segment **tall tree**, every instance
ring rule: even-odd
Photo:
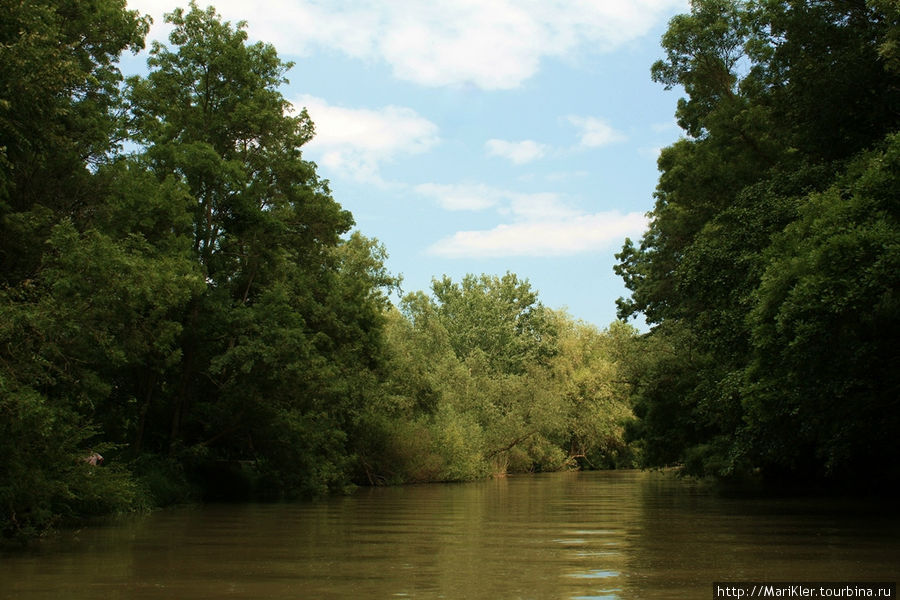
[[[662,152],[659,162],[661,172],[651,224],[638,247],[627,239],[616,268],[632,294],[618,303],[622,318],[643,312],[659,345],[685,354],[676,360],[666,351],[644,375],[636,406],[648,459],[656,463],[683,462],[696,472],[730,476],[762,466],[829,477],[837,472],[826,468],[826,453],[811,448],[822,441],[821,432],[837,425],[838,414],[813,398],[813,387],[801,391],[783,381],[761,376],[757,367],[782,352],[795,352],[798,342],[783,337],[773,346],[770,331],[783,327],[772,287],[774,265],[792,272],[797,249],[784,242],[782,231],[824,232],[814,227],[799,228],[823,196],[861,152],[884,143],[884,136],[900,127],[898,75],[892,61],[900,12],[894,4],[874,1],[695,0],[690,13],[674,18],[662,40],[667,56],[652,67],[653,78],[670,88],[682,85],[687,97],[679,101],[676,113],[688,136]],[[790,415],[800,403],[810,408],[806,426],[817,430],[805,447],[795,446],[789,419],[776,419],[774,415]],[[823,364],[811,346],[794,356],[810,366]],[[817,276],[833,283],[841,277],[819,262]],[[823,378],[819,395],[836,392]],[[870,225],[852,220],[864,231]],[[853,243],[866,244],[862,234]],[[824,235],[816,243],[830,244]]]
[[[565,452],[569,465],[579,464],[593,468],[604,468],[630,464],[631,457],[624,439],[624,427],[631,419],[631,374],[628,369],[638,360],[634,353],[636,330],[627,324],[616,321],[605,332],[583,322],[575,321],[565,313],[557,313],[558,351],[551,364],[554,393],[563,400],[562,407],[565,414],[565,431],[556,441]]]
[[[134,183],[113,183],[107,166],[119,137],[120,75],[115,62],[122,50],[141,48],[148,21],[125,9],[125,1],[103,0],[92,2],[3,2],[0,29],[0,449],[9,461],[0,473],[0,530],[4,536],[36,535],[62,518],[129,508],[138,502],[135,483],[120,465],[89,474],[83,459],[91,447],[104,451],[110,440],[96,419],[98,406],[105,402],[117,382],[108,376],[143,350],[119,344],[116,336],[123,333],[144,350],[158,342],[164,347],[165,333],[140,336],[166,320],[164,316],[143,312],[159,302],[156,294],[166,288],[153,275],[162,264],[144,253],[150,243],[139,235],[125,240],[97,227],[96,214],[121,203],[120,192]],[[168,192],[149,190],[154,201]],[[115,298],[128,298],[118,307]]]
[[[52,228],[60,219],[79,216],[91,202],[92,188],[90,166],[102,162],[118,140],[116,116],[121,107],[118,85],[122,80],[116,62],[121,51],[141,49],[149,21],[126,9],[124,0],[29,2],[4,0],[0,5],[4,17],[0,26],[0,199],[0,285],[15,285],[35,275],[39,269],[42,246]]]
[[[522,372],[526,365],[548,358],[554,352],[552,338],[552,323],[545,308],[537,301],[537,295],[526,281],[520,281],[515,274],[508,273],[501,277],[483,275],[479,277],[469,274],[456,284],[447,276],[432,283],[438,314],[450,337],[450,343],[459,358],[464,359],[477,350],[483,353],[494,368],[501,372],[514,373]]]
[[[876,149],[862,154],[826,191],[809,196],[798,219],[777,236],[766,253],[769,260],[756,296],[758,300],[749,318],[755,347],[748,371],[747,427],[758,441],[756,449],[762,463],[780,474],[789,474],[800,465],[815,475],[866,484],[876,481],[900,485],[898,449],[892,434],[900,424],[900,351],[900,205],[896,191],[900,169],[900,134],[894,133]]]
[[[357,256],[378,257],[353,239],[340,253],[341,237],[353,223],[351,216],[332,199],[326,182],[318,178],[313,164],[302,159],[301,147],[312,138],[314,127],[305,111],[295,112],[279,91],[290,65],[279,59],[272,45],[248,43],[244,23],[223,23],[212,8],[202,10],[195,6],[169,14],[171,49],[156,42],[151,50],[149,76],[129,80],[133,132],[145,149],[141,153],[161,182],[172,177],[187,187],[192,200],[192,252],[207,286],[192,300],[182,322],[180,375],[170,392],[168,442],[170,452],[207,466],[212,458],[252,460],[276,492],[314,493],[346,480],[348,398],[360,402],[359,394],[346,394],[339,373],[355,372],[349,361],[364,360],[380,324],[370,310],[361,311],[371,292],[354,290],[341,270],[364,268]],[[377,277],[359,280],[362,287],[382,284]]]

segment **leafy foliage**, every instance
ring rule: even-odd
[[[490,474],[568,468],[581,464],[588,467],[628,465],[632,459],[624,441],[624,424],[630,417],[630,386],[624,374],[637,333],[625,324],[616,324],[606,333],[543,307],[528,283],[509,273],[501,277],[467,275],[458,283],[446,277],[433,281],[433,296],[417,292],[404,297],[400,312],[390,312],[386,336],[389,361],[386,394],[377,413],[370,416],[366,449],[360,454],[366,478],[373,482],[390,482],[475,479]]]
[[[649,465],[684,464],[690,472],[740,478],[757,472],[770,479],[837,483],[879,472],[878,482],[898,483],[896,450],[886,431],[897,424],[896,342],[898,317],[896,256],[898,170],[894,161],[900,102],[895,45],[900,19],[897,3],[697,0],[688,14],[674,18],[662,41],[668,57],[653,65],[653,78],[669,87],[682,86],[688,97],[679,101],[677,115],[688,136],[662,152],[659,162],[661,172],[650,228],[638,246],[627,240],[616,267],[632,294],[618,303],[621,318],[641,312],[655,326],[648,339],[652,358],[638,376],[635,411],[641,420],[630,429]]]
[[[388,290],[397,283],[384,269],[385,252],[376,242],[348,232],[353,218],[337,204],[300,151],[315,130],[305,111],[293,116],[279,90],[288,67],[268,44],[247,44],[243,24],[223,23],[212,9],[177,10],[169,16],[172,48],[154,43],[147,76],[123,83],[114,62],[122,50],[141,48],[148,22],[116,0],[11,4],[4,9],[0,122],[3,138],[0,189],[0,446],[10,461],[0,481],[4,537],[30,537],[64,520],[190,498],[196,488],[205,495],[249,493],[268,496],[312,495],[348,486],[354,462],[352,437],[367,406],[382,394],[382,333]],[[103,467],[84,462],[93,451],[105,455]],[[117,150],[125,135],[131,143],[127,156]]]

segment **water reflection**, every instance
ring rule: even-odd
[[[187,598],[509,598],[563,598],[598,599],[711,597],[712,580],[898,580],[900,560],[900,521],[895,515],[861,503],[722,499],[701,486],[654,473],[614,472],[537,475],[461,485],[441,485],[362,490],[353,497],[290,505],[218,505],[166,511],[101,528],[86,530],[27,554],[0,559],[0,598]]]

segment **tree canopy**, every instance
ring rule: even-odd
[[[304,110],[294,115],[279,91],[289,67],[268,44],[248,44],[243,24],[224,23],[212,9],[179,9],[169,15],[170,45],[152,44],[148,75],[123,81],[114,63],[122,50],[141,48],[148,21],[114,0],[19,4],[7,6],[1,54],[3,151],[0,208],[0,370],[2,446],[15,470],[0,483],[5,536],[28,535],[62,518],[187,498],[197,485],[205,496],[234,495],[234,481],[272,497],[314,494],[349,485],[352,450],[347,439],[356,414],[374,392],[371,382],[381,365],[381,330],[387,290],[395,281],[383,271],[384,250],[359,234],[345,236],[353,223],[300,150],[315,130]],[[106,456],[101,470],[81,460],[95,451]]]
[[[459,283],[447,277],[433,280],[431,296],[421,291],[405,296],[398,311],[391,311],[386,334],[389,365],[385,401],[366,428],[370,446],[363,456],[367,477],[373,481],[466,480],[484,476],[585,466],[589,468],[630,465],[633,459],[624,442],[624,425],[630,417],[630,385],[626,372],[637,331],[619,322],[604,332],[543,306],[529,283],[508,272],[503,277],[466,275]]]
[[[650,227],[638,246],[627,240],[616,266],[631,294],[618,302],[621,318],[643,313],[654,327],[650,337],[663,350],[641,379],[635,410],[641,418],[632,430],[650,464],[685,464],[690,472],[736,478],[755,473],[781,481],[898,483],[897,448],[888,432],[898,426],[897,350],[898,305],[897,234],[897,133],[900,122],[900,73],[896,65],[900,12],[896,3],[871,1],[694,0],[690,13],[673,18],[662,41],[667,56],[653,65],[652,78],[668,87],[684,89],[676,114],[686,136],[662,152],[659,161],[660,175]]]

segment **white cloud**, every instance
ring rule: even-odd
[[[438,127],[409,108],[393,106],[388,106],[377,110],[334,106],[319,98],[304,94],[292,103],[298,108],[305,107],[316,126],[316,136],[305,148],[306,152],[316,158],[322,165],[361,180],[377,180],[379,165],[404,154],[418,154],[426,151],[439,142]]]
[[[657,161],[663,149],[663,146],[653,146],[651,147],[641,147],[637,149],[638,154],[643,157]]]
[[[537,193],[527,194],[509,193],[509,206],[499,210],[500,214],[509,215],[518,220],[529,221],[536,221],[561,220],[573,218],[579,215],[578,211],[566,205],[556,193]]]
[[[493,208],[500,214],[520,219],[551,219],[568,217],[578,213],[566,206],[557,193],[522,193],[505,190],[481,184],[439,184],[429,183],[416,186],[414,191],[436,201],[444,210],[457,211],[481,211]]]
[[[602,119],[595,117],[584,117],[571,115],[566,119],[579,129],[580,141],[581,146],[590,148],[599,147],[626,140],[625,135],[616,130]]]
[[[421,195],[434,199],[443,209],[451,211],[481,211],[498,205],[507,197],[506,192],[481,184],[437,184],[429,183],[416,186],[415,191]]]
[[[533,161],[542,157],[546,154],[548,147],[532,140],[526,140],[515,142],[497,139],[490,139],[485,144],[485,148],[489,156],[497,156],[508,159],[515,164],[523,164]]]
[[[480,258],[510,256],[561,256],[601,250],[629,236],[637,236],[646,228],[647,218],[641,213],[606,212],[587,214],[568,205],[557,193],[522,193],[499,189],[481,184],[423,184],[415,188],[418,193],[432,198],[447,210],[482,210],[492,209],[511,222],[498,225],[491,230],[460,231],[432,245],[428,253],[447,258]]]
[[[680,130],[677,119],[673,119],[665,122],[655,123],[651,125],[651,130],[656,133],[669,133]]]
[[[642,35],[674,9],[687,9],[687,0],[481,0],[458,0],[454,2],[423,2],[419,0],[268,0],[251,5],[242,0],[217,0],[216,7],[227,20],[248,20],[251,37],[273,43],[281,54],[307,55],[317,49],[335,50],[355,58],[387,62],[396,77],[427,86],[471,84],[484,89],[514,89],[536,73],[543,58],[566,57],[585,52],[610,51]],[[174,0],[130,0],[128,7],[151,13],[159,24],[163,13],[185,3]]]
[[[615,211],[590,214],[585,214],[548,221],[535,221],[531,220],[509,224],[502,224],[490,230],[470,231],[461,231],[432,245],[429,253],[447,258],[477,258],[519,256],[561,256],[605,249],[611,244],[621,242],[625,237],[638,235],[646,228],[647,220],[643,214],[634,212],[625,214]]]

